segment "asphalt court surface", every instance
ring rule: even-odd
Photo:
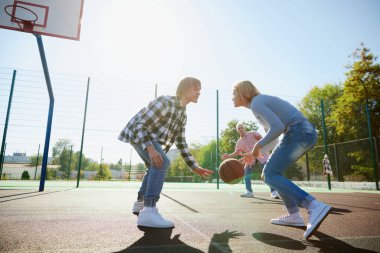
[[[161,198],[157,205],[161,214],[175,223],[175,229],[139,229],[136,225],[137,217],[130,212],[140,183],[131,184],[123,183],[114,188],[106,184],[95,186],[95,182],[93,186],[80,188],[63,186],[59,187],[46,187],[44,192],[38,192],[38,188],[22,187],[0,187],[0,252],[295,252],[299,251],[314,252],[380,252],[380,194],[376,192],[352,191],[340,191],[336,189],[330,192],[304,188],[318,199],[332,206],[332,211],[316,233],[307,241],[302,238],[305,229],[271,225],[269,220],[284,214],[282,201],[272,199],[266,186],[254,185],[255,198],[240,198],[244,185],[226,186],[222,184],[219,190],[204,184],[175,184],[165,183]],[[302,214],[307,222],[307,213],[302,209]]]

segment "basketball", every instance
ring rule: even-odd
[[[222,180],[226,183],[231,184],[235,184],[239,182],[244,176],[244,169],[243,164],[236,159],[232,158],[230,158],[225,160],[220,164],[219,169],[219,175]]]

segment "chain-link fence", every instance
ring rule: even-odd
[[[375,179],[374,174],[373,163],[370,152],[370,138],[363,138],[365,139],[354,140],[345,142],[330,144],[327,145],[328,151],[328,156],[333,174],[330,180],[339,181],[364,181],[373,182]],[[306,178],[312,181],[326,180],[324,173],[323,163],[324,153],[324,146],[316,146],[305,155],[305,156],[300,159],[299,163],[302,164],[302,168]],[[377,170],[379,171],[379,137],[373,138],[375,149]]]

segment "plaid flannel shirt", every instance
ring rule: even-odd
[[[160,96],[149,103],[148,107],[142,109],[133,117],[122,131],[118,137],[119,140],[129,143],[140,144],[145,149],[152,144],[151,140],[153,139],[159,142],[162,146],[165,152],[168,152],[171,146],[175,143],[187,165],[192,169],[198,168],[199,167],[189,150],[185,137],[185,126],[187,121],[186,108],[181,106],[178,98],[174,96]]]

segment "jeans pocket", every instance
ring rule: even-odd
[[[317,133],[314,127],[310,122],[306,121],[303,121],[300,130],[300,135],[299,137],[301,138],[300,142],[302,146],[306,149],[309,149],[315,145],[317,138]]]

